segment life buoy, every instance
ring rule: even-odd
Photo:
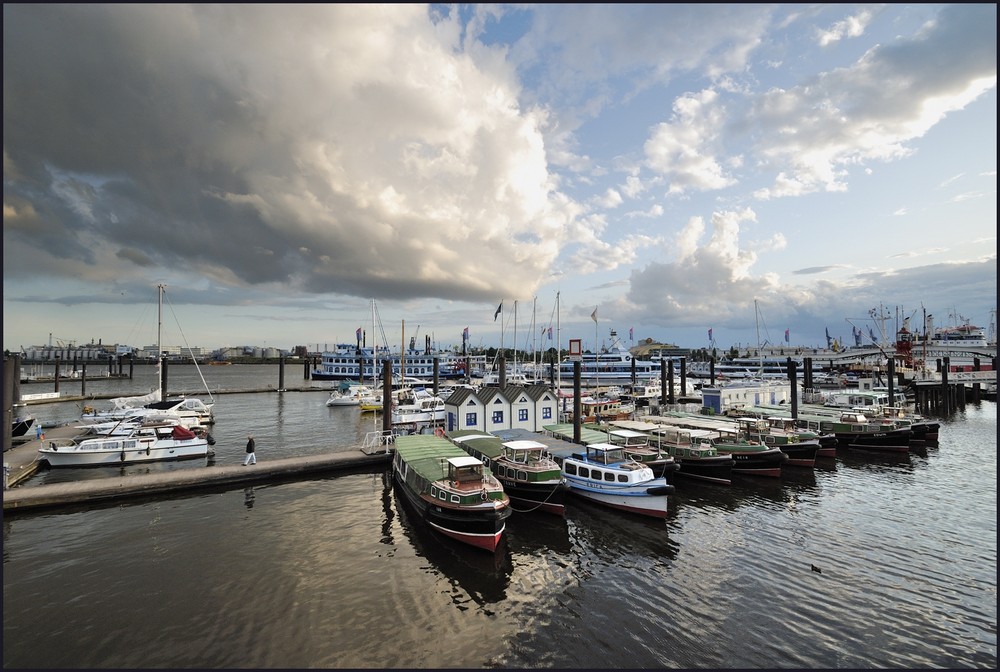
[[[436,427],[434,431],[435,436],[443,438],[444,436],[444,431],[441,427]]]

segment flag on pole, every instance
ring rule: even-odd
[[[597,307],[595,307],[595,309],[592,314],[591,317],[595,322],[595,324],[598,323],[597,312]]]
[[[548,340],[550,340],[551,341],[553,337],[553,331],[551,326],[549,327],[548,328]]]
[[[494,321],[496,321],[497,317],[498,317],[502,310],[502,301],[501,301],[496,310],[494,316]]]
[[[826,334],[827,346],[828,348],[832,348],[832,340],[827,327],[825,330]]]
[[[469,328],[465,327],[463,331],[463,341],[468,341],[469,337]]]
[[[634,340],[633,335],[633,329],[634,328],[630,327],[629,332],[629,339],[630,341]]]
[[[786,343],[790,343],[790,333],[789,329],[786,328],[784,336],[785,336],[785,339]]]
[[[708,338],[711,343],[713,335],[713,330],[714,329],[710,328],[708,330]]]
[[[358,341],[360,341],[362,337],[362,330],[359,326],[356,331],[356,337]]]

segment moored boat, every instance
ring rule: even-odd
[[[851,411],[842,413],[837,417],[799,415],[796,423],[802,423],[808,428],[816,427],[818,431],[833,433],[836,437],[840,446],[863,450],[875,450],[891,452],[908,452],[913,434],[912,429],[887,426],[872,422],[862,413]]]
[[[771,446],[748,437],[740,431],[717,430],[717,434],[709,440],[721,455],[730,455],[733,459],[732,473],[750,476],[760,476],[777,478],[781,476],[782,465],[790,459],[777,447]]]
[[[484,463],[443,437],[429,434],[415,434],[396,437],[393,464],[394,479],[406,501],[419,512],[430,527],[447,536],[469,545],[489,551],[495,551],[505,530],[506,520],[511,514],[510,501],[501,484]]]
[[[659,447],[673,456],[680,466],[677,472],[678,477],[689,478],[722,485],[731,485],[734,460],[733,455],[723,454],[710,442],[711,431],[705,430],[691,430],[679,427],[663,426],[655,426],[650,431],[652,445]]]
[[[129,436],[103,436],[79,440],[65,439],[43,441],[38,451],[38,460],[54,467],[118,466],[124,464],[204,458],[210,454],[208,433],[190,429],[174,422],[139,425]]]
[[[12,421],[11,436],[16,437],[24,436],[35,421],[34,417],[30,415],[24,415],[26,416],[17,417]]]
[[[327,407],[342,406],[359,406],[362,399],[376,394],[373,389],[367,385],[355,384],[346,381],[340,384],[337,389],[333,390],[325,403]]]
[[[447,437],[471,455],[482,460],[500,482],[511,501],[511,508],[517,512],[529,512],[538,510],[562,516],[565,512],[566,485],[559,464],[548,454],[546,445],[531,439],[503,440],[498,437],[475,430],[458,430],[446,433]]]
[[[673,456],[651,444],[649,435],[635,430],[620,428],[607,429],[608,443],[621,446],[626,456],[651,468],[655,476],[664,478],[669,482],[673,473],[678,469],[679,465]]]
[[[655,477],[649,467],[627,457],[622,447],[604,443],[586,445],[581,452],[572,453],[562,459],[562,471],[571,492],[590,501],[624,511],[659,518],[665,518],[668,510],[668,499],[675,489],[661,477]]]
[[[815,438],[805,438],[795,431],[793,425],[790,431],[784,428],[778,429],[771,426],[767,420],[749,417],[738,418],[739,429],[747,438],[781,450],[787,457],[786,466],[813,468],[820,448],[819,440]]]

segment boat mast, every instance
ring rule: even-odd
[[[516,373],[518,369],[517,366],[517,306],[518,302],[515,298],[514,305],[514,313],[513,336],[513,341],[514,345],[513,352],[513,357],[514,363],[512,372]]]
[[[537,370],[538,366],[537,359],[537,349],[536,345],[537,341],[537,334],[536,313],[537,295],[533,299],[533,305],[531,329],[532,331],[532,370],[533,374],[532,378],[532,382],[537,382]]]
[[[163,360],[161,340],[162,330],[162,298],[165,285],[161,283],[158,286],[158,316],[157,339],[157,361],[158,383],[157,387],[158,393],[158,397],[161,401],[164,395],[162,390],[163,378]]]
[[[755,312],[756,334],[758,350],[759,370],[759,375],[761,380],[764,380],[763,370],[764,372],[762,345],[761,347],[759,328],[759,309],[756,297],[754,300],[755,308]]]
[[[557,330],[557,353],[556,357],[557,385],[557,394],[561,388],[561,332],[560,309],[560,292],[557,291],[556,304]]]

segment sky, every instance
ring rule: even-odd
[[[966,321],[985,328],[995,319],[997,289],[996,130],[996,4],[884,4],[200,5],[3,4],[3,346],[10,351],[51,343],[150,345],[157,340],[157,285],[165,285],[163,342],[207,349],[242,346],[326,348],[355,341],[356,328],[392,344],[428,336],[439,349],[460,348],[466,327],[471,347],[549,348],[548,326],[565,349],[570,338],[608,346],[612,329],[626,346],[649,339],[688,348],[765,344],[824,347],[827,333],[845,343],[855,329],[893,332],[905,316],[919,329],[928,313],[938,326]]]

